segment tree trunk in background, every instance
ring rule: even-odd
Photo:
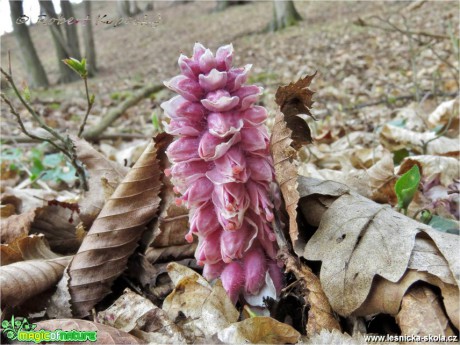
[[[75,58],[79,60],[81,59],[81,55],[80,51],[79,42],[77,31],[77,27],[76,23],[71,25],[64,25],[66,36],[68,46],[70,51],[71,57]],[[71,3],[67,0],[61,0],[60,2],[62,13],[65,19],[75,18],[75,17]]]
[[[89,77],[94,76],[97,71],[96,56],[96,52],[92,24],[92,20],[87,21],[85,26],[83,26],[84,31],[83,33],[84,37],[85,49],[85,56],[87,60],[87,68]],[[91,2],[88,0],[84,0],[84,6],[85,18],[91,19]]]
[[[31,87],[46,87],[49,85],[47,76],[35,49],[26,24],[16,24],[16,20],[23,15],[22,1],[15,1],[9,0],[11,19],[14,29],[14,35],[21,53],[22,59],[28,75],[28,82]]]
[[[302,20],[302,18],[295,8],[294,4],[292,0],[287,1],[283,0],[274,0],[273,5],[274,11],[274,15],[271,23],[270,24],[270,29],[273,31],[279,30],[289,26],[295,25],[296,21]]]
[[[145,7],[145,11],[150,11],[154,10],[154,5],[153,1],[151,1],[147,3]]]
[[[221,11],[233,5],[238,5],[248,3],[248,1],[242,0],[217,0],[216,11]]]
[[[79,79],[80,77],[73,71],[62,62],[62,60],[71,57],[71,53],[64,36],[59,26],[54,24],[48,26],[51,32],[54,45],[55,46],[60,74],[59,83],[66,83],[74,81]],[[40,5],[44,10],[48,18],[56,18],[58,17],[55,11],[54,6],[52,2],[48,0],[39,0]]]
[[[129,10],[130,16],[133,16],[138,14],[142,12],[141,11],[138,5],[137,0],[130,0],[129,5]]]
[[[129,0],[117,0],[117,9],[119,16],[124,17],[129,17],[130,15],[130,9]]]

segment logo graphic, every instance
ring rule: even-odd
[[[93,342],[97,340],[97,331],[79,331],[75,330],[67,331],[63,331],[59,329],[53,331],[41,329],[37,331],[34,330],[37,325],[29,322],[26,318],[15,318],[13,315],[10,321],[6,320],[2,321],[1,325],[2,327],[2,331],[9,340],[15,340],[23,342],[33,342],[38,343],[46,341],[61,342],[77,342],[88,341]]]

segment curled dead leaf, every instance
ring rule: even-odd
[[[2,305],[15,306],[19,305],[26,300],[56,285],[62,275],[65,268],[70,261],[71,257],[61,257],[56,259],[46,260],[30,260],[14,263],[0,267],[0,281],[2,300]]]

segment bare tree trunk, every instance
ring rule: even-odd
[[[124,17],[129,17],[130,15],[130,7],[129,0],[117,0],[117,9],[119,16]]]
[[[145,11],[150,11],[154,10],[154,3],[153,1],[149,1],[146,5],[145,7]]]
[[[88,20],[85,26],[83,26],[84,30],[83,35],[84,33],[85,52],[85,56],[87,60],[87,68],[89,77],[94,76],[97,71],[96,56],[96,51],[95,47],[93,31],[92,26],[92,21]],[[84,9],[86,18],[91,19],[91,2],[88,0],[84,0]]]
[[[247,3],[249,1],[243,0],[217,0],[216,11],[220,11],[224,10],[230,6],[234,5],[238,5]]]
[[[273,18],[269,28],[273,31],[279,30],[289,26],[295,25],[298,21],[302,20],[302,18],[295,8],[294,4],[292,0],[284,1],[286,0],[274,0],[273,4],[274,12]]]
[[[27,70],[28,80],[29,85],[35,87],[47,87],[49,84],[48,79],[32,41],[26,24],[17,24],[16,20],[24,15],[22,5],[22,1],[14,1],[10,0],[10,14],[14,29],[14,35],[20,50],[24,65]]]
[[[68,46],[70,50],[71,57],[75,58],[79,60],[81,59],[81,55],[80,51],[79,42],[77,31],[77,25],[73,24],[71,25],[65,25],[65,30],[67,41]],[[62,14],[66,19],[75,18],[75,17],[71,3],[67,0],[61,0],[60,3],[62,11]]]
[[[58,64],[60,72],[60,77],[59,82],[66,83],[74,81],[79,79],[79,76],[62,62],[62,60],[71,57],[71,53],[64,36],[59,26],[55,24],[51,24],[49,27],[52,35],[53,43],[54,43],[58,60]],[[56,18],[58,17],[52,2],[48,0],[39,0],[40,4],[49,18]]]
[[[129,10],[130,16],[133,16],[139,14],[141,11],[138,5],[137,0],[130,0],[129,5]]]

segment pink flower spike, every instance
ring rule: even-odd
[[[274,284],[278,293],[283,283],[283,276],[275,261],[278,248],[272,227],[274,203],[279,207],[281,199],[274,178],[273,162],[269,149],[269,133],[263,124],[268,115],[265,108],[254,105],[262,91],[260,87],[253,85],[245,85],[252,65],[247,65],[243,68],[232,68],[233,48],[231,44],[218,49],[215,55],[199,43],[195,43],[192,58],[182,55],[178,58],[181,74],[165,84],[179,95],[160,105],[171,120],[165,124],[166,131],[178,138],[165,151],[173,166],[165,171],[174,185],[174,192],[180,195],[176,202],[189,208],[190,229],[184,238],[191,244],[197,236],[198,243],[195,255],[198,265],[204,265],[203,274],[207,279],[222,278],[223,285],[234,304],[242,294],[247,302],[259,306],[264,296],[276,297]]]
[[[244,281],[245,277],[244,276],[244,272],[240,264],[236,262],[228,263],[221,274],[222,284],[224,288],[227,292],[233,304],[236,304],[239,295],[243,286]]]
[[[239,103],[239,98],[235,96],[231,96],[228,91],[220,90],[209,92],[206,98],[201,100],[202,105],[207,109],[212,112],[223,112],[228,111],[236,107]]]
[[[216,55],[217,69],[221,71],[225,71],[229,70],[232,64],[233,52],[233,46],[234,45],[230,44],[218,48],[217,52],[216,50]]]
[[[227,73],[225,72],[220,72],[216,69],[212,69],[207,75],[200,74],[199,77],[199,83],[202,88],[206,91],[214,91],[214,90],[222,88],[226,84],[227,80]]]
[[[199,84],[199,83],[183,75],[180,75],[175,77],[168,81],[164,81],[164,85],[173,91],[178,93],[186,99],[192,102],[198,102],[204,94],[204,93]]]

